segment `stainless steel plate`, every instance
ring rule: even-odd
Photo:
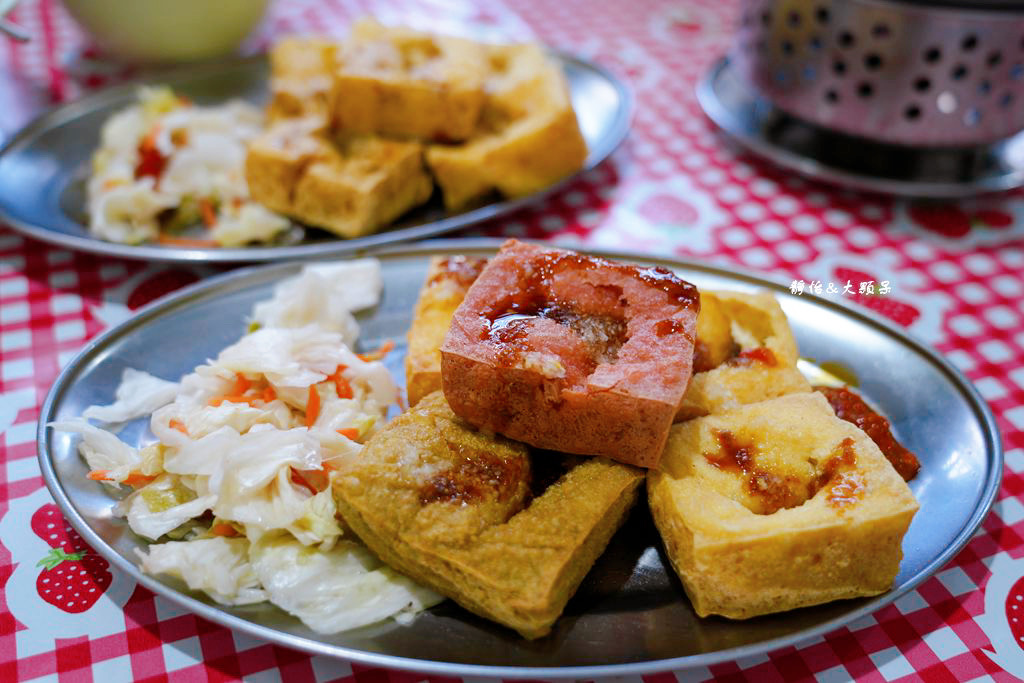
[[[813,179],[853,189],[890,195],[929,198],[960,198],[1013,189],[1024,185],[1024,132],[999,142],[975,147],[916,147],[884,143],[842,133],[799,119],[779,109],[745,82],[729,59],[723,58],[713,65],[697,87],[697,98],[705,113],[727,136],[743,147],[783,168]]]
[[[862,392],[891,418],[898,438],[922,457],[922,470],[910,485],[922,505],[904,541],[904,559],[893,591],[875,598],[844,601],[741,622],[697,618],[668,564],[645,505],[639,505],[587,577],[549,637],[531,643],[446,601],[405,627],[389,623],[333,636],[318,636],[291,617],[268,605],[233,608],[217,606],[174,581],[140,575],[133,552],[142,542],[111,514],[112,500],[98,483],[90,481],[69,435],[40,427],[38,445],[44,479],[70,522],[96,550],[148,588],[218,623],[288,646],[375,665],[455,675],[588,678],[706,665],[789,645],[836,628],[893,601],[942,567],[968,540],[984,518],[997,492],[1002,470],[1002,451],[993,417],[970,383],[939,355],[882,320],[823,299],[791,295],[785,285],[707,265],[610,254],[614,257],[665,265],[702,287],[771,290],[781,300],[806,358],[843,363],[860,377]],[[123,368],[136,367],[175,380],[243,334],[252,304],[269,296],[274,283],[298,271],[299,264],[279,264],[238,271],[203,282],[155,303],[90,343],[63,371],[44,403],[39,423],[80,415],[88,404],[110,402]],[[452,241],[391,248],[381,253],[385,291],[381,305],[362,317],[362,343],[370,349],[389,337],[400,345],[388,358],[396,378],[400,378],[405,334],[430,255],[444,253],[492,254],[498,242],[488,240]],[[135,444],[147,436],[141,419],[121,435]]]
[[[498,201],[458,214],[446,214],[438,198],[401,218],[396,224],[377,234],[346,240],[315,229],[302,244],[283,246],[253,246],[241,248],[190,248],[156,245],[127,245],[103,241],[88,234],[84,186],[91,156],[98,143],[100,129],[110,115],[134,102],[139,83],[127,84],[98,92],[45,114],[14,136],[0,152],[0,219],[29,236],[66,247],[115,256],[162,261],[217,262],[251,262],[349,254],[382,245],[423,239],[450,232],[532,205],[572,182],[579,174],[602,163],[625,138],[632,118],[633,94],[623,82],[599,65],[567,54],[554,53],[567,74],[572,100],[589,153],[583,169],[544,191],[513,200]],[[268,64],[262,56],[162,73],[147,79],[151,83],[165,83],[197,103],[209,104],[239,98],[261,104],[267,97]]]

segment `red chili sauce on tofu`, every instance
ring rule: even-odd
[[[760,364],[770,367],[778,366],[778,360],[773,351],[766,347],[757,347],[744,350],[737,344],[734,343],[729,356],[722,364],[733,367],[747,367]],[[719,366],[712,361],[711,353],[706,343],[698,337],[695,343],[694,352],[693,373],[706,372]]]
[[[523,322],[536,318],[548,318],[570,329],[582,338],[590,352],[589,372],[601,362],[615,362],[619,350],[628,338],[626,320],[608,315],[586,315],[554,303],[530,314],[510,313],[492,320],[488,338],[501,346],[499,358],[504,365],[511,366],[519,359],[518,353],[531,350],[528,343],[528,326]]]
[[[844,439],[829,458],[816,478],[805,484],[792,475],[780,475],[758,466],[756,462],[757,448],[753,443],[742,442],[729,430],[713,430],[714,435],[719,444],[718,453],[703,453],[708,462],[717,468],[745,476],[745,490],[760,501],[760,509],[754,511],[759,514],[771,514],[781,509],[797,507],[814,496],[822,489],[826,489],[826,502],[833,507],[843,507],[854,503],[863,495],[864,485],[860,474],[855,471],[856,457],[852,439]]]
[[[860,474],[854,470],[856,463],[856,455],[853,445],[853,439],[846,437],[837,447],[835,451],[826,462],[822,471],[814,485],[817,491],[827,486],[826,500],[832,507],[841,507],[855,503],[864,493],[864,483]]]
[[[757,448],[753,443],[742,442],[729,430],[714,430],[713,433],[719,445],[718,453],[703,453],[708,462],[717,468],[745,476],[745,490],[759,500],[761,504],[758,514],[771,514],[781,509],[796,507],[806,501],[809,495],[802,483],[795,477],[777,474],[758,466],[756,462]]]
[[[658,322],[655,326],[655,333],[659,338],[671,334],[676,334],[684,331],[684,326],[680,320],[676,319],[666,319]]]
[[[915,455],[899,443],[892,434],[889,421],[866,404],[861,397],[846,388],[816,386],[815,389],[824,395],[838,417],[857,426],[870,437],[904,480],[909,482],[917,473],[921,465]]]
[[[772,368],[778,364],[777,358],[772,350],[766,347],[756,347],[754,348],[741,351],[727,360],[726,364],[732,366],[750,366],[759,363]]]
[[[619,350],[628,340],[628,323],[625,316],[626,303],[622,298],[622,287],[607,284],[593,285],[612,299],[618,299],[619,314],[598,314],[580,311],[574,301],[555,297],[551,285],[553,278],[560,273],[570,270],[610,269],[619,274],[637,279],[649,287],[665,292],[671,302],[689,308],[699,307],[699,295],[695,286],[675,276],[671,271],[658,267],[637,267],[575,253],[549,252],[542,255],[528,267],[519,269],[517,281],[507,296],[493,303],[483,313],[490,325],[481,335],[481,339],[492,341],[500,348],[498,362],[510,367],[519,363],[523,352],[530,351],[528,321],[539,318],[550,319],[570,329],[584,341],[590,355],[587,372],[591,372],[598,364],[615,362]],[[656,322],[655,333],[658,337],[685,332],[684,324],[674,318]]]
[[[422,505],[438,502],[469,504],[491,497],[503,502],[510,497],[523,477],[527,475],[525,461],[521,459],[502,459],[486,451],[448,442],[448,446],[459,459],[454,465],[432,476],[419,490],[419,500]]]

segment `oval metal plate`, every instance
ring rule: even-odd
[[[922,469],[910,485],[921,506],[904,540],[904,558],[892,592],[873,598],[843,601],[740,622],[696,616],[670,568],[645,504],[640,503],[593,568],[548,637],[531,643],[446,601],[406,627],[388,623],[332,636],[319,636],[273,606],[223,607],[185,589],[180,582],[140,574],[133,550],[145,545],[111,514],[112,500],[101,485],[86,478],[87,467],[74,449],[72,436],[40,426],[37,445],[44,479],[69,521],[97,551],[141,584],[215,622],[286,646],[374,665],[452,675],[588,678],[703,666],[790,645],[833,630],[892,602],[942,567],[966,543],[986,515],[1000,484],[1003,456],[994,417],[970,383],[940,355],[883,320],[825,299],[792,295],[785,285],[709,265],[619,254],[601,255],[669,267],[700,287],[772,290],[786,311],[804,357],[844,364],[859,377],[861,391],[890,417],[897,437],[922,458]],[[252,304],[269,296],[275,283],[299,270],[300,264],[279,264],[234,271],[159,300],[92,341],[61,373],[42,407],[40,423],[80,415],[89,404],[110,402],[123,369],[132,366],[174,381],[243,335]],[[492,240],[454,240],[390,248],[380,253],[385,287],[381,304],[360,318],[362,344],[369,349],[390,338],[399,345],[387,358],[396,379],[401,380],[404,339],[430,255],[452,253],[492,255],[499,243]],[[134,445],[149,438],[145,420],[138,420],[121,434]]]
[[[565,69],[574,107],[589,151],[583,170],[540,192],[517,199],[498,201],[458,214],[446,214],[437,198],[404,216],[386,230],[360,238],[340,239],[321,231],[312,231],[309,239],[296,245],[252,246],[237,248],[192,248],[157,245],[129,245],[103,241],[88,234],[84,183],[102,125],[112,114],[134,102],[140,82],[126,84],[92,94],[41,116],[14,136],[0,152],[0,219],[26,235],[66,247],[107,255],[161,261],[198,262],[250,262],[344,255],[392,243],[419,240],[458,230],[536,204],[605,160],[627,136],[632,117],[633,95],[624,82],[597,64],[568,54],[552,53]],[[199,104],[211,104],[237,98],[260,104],[267,98],[268,63],[260,56],[157,74],[146,82],[165,83]]]
[[[746,84],[728,58],[722,58],[712,65],[697,86],[697,99],[703,110],[725,135],[740,146],[784,169],[796,172],[806,177],[842,187],[894,196],[947,199],[972,197],[983,193],[1007,191],[1024,185],[1024,132],[997,143],[969,148],[916,147],[891,145],[843,134],[796,118],[776,107]]]

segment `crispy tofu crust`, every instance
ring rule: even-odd
[[[440,347],[448,330],[453,315],[472,283],[486,264],[486,259],[453,255],[444,257],[436,256],[430,259],[427,275],[418,297],[408,335],[408,345],[405,360],[406,385],[409,405],[415,405],[425,395],[442,389]]]
[[[811,392],[811,385],[797,369],[798,347],[784,313],[775,298],[768,292],[743,293],[739,292],[701,290],[701,311],[697,321],[697,340],[693,375],[676,415],[676,421],[722,412],[744,405],[792,393]]]
[[[513,198],[544,190],[584,166],[588,151],[573,108],[564,72],[537,44],[490,45],[462,38],[422,32],[363,19],[354,24],[349,36],[340,41],[318,36],[282,38],[271,50],[270,100],[266,111],[270,123],[299,119],[315,122],[314,133],[323,136],[374,136],[430,144],[424,160],[440,189],[446,209],[456,212],[483,201],[495,193]],[[353,202],[348,174],[338,172],[337,163],[317,167],[300,193],[306,216],[292,215],[345,236],[364,234],[375,219],[341,219],[338,205]],[[381,208],[378,215],[400,214],[404,205],[424,202],[423,182],[396,183],[399,190],[394,201],[367,203]],[[283,211],[278,195],[294,192],[294,186],[268,192],[269,179],[257,190]],[[253,164],[258,167],[269,163],[261,158]]]
[[[288,119],[275,125],[250,143],[245,165],[246,177],[252,198],[272,209],[344,237],[355,237],[373,232],[429,198],[432,192],[432,182],[423,165],[422,148],[418,143],[359,136],[334,141],[316,132],[316,119]]]
[[[317,121],[321,130],[326,129],[328,118],[332,79],[337,42],[327,37],[319,36],[287,36],[277,41],[271,49],[269,59],[271,72],[270,83],[270,98],[266,109],[268,120],[272,122],[289,118],[311,118]]]
[[[422,162],[422,149],[419,144],[372,137],[352,137],[339,142],[336,148],[338,153],[313,162],[300,178],[294,190],[293,214],[309,224],[325,228],[344,237],[355,237],[371,233],[393,221],[413,207],[424,203],[432,194],[432,184]]]
[[[331,114],[334,128],[339,131],[376,134],[425,140],[461,141],[469,138],[476,129],[484,99],[485,56],[483,44],[461,38],[420,32],[405,28],[385,26],[372,20],[362,20],[355,24],[348,39],[342,43],[335,57]]]
[[[842,599],[879,594],[890,589],[902,559],[901,541],[918,506],[910,490],[866,433],[836,417],[822,395],[813,392],[788,395],[673,426],[660,471],[648,472],[648,495],[651,511],[672,564],[699,616],[716,614],[739,619]]]
[[[370,440],[352,467],[334,480],[334,492],[340,514],[361,539],[387,564],[458,602],[468,610],[513,629],[529,639],[545,636],[635,501],[643,471],[603,459],[585,459],[532,499],[529,495],[530,457],[522,444],[476,431],[453,413],[439,391],[424,397],[412,410],[396,418]]]
[[[579,128],[563,71],[536,44],[488,46],[487,99],[484,104],[479,129],[471,140],[461,145],[431,145],[427,152],[427,162],[442,190],[446,207],[450,210],[458,210],[479,201],[496,191],[507,197],[523,196],[546,188],[581,168],[587,158],[587,147]]]
[[[249,143],[245,166],[246,177],[251,197],[272,210],[291,215],[294,201],[294,192],[300,178],[310,164],[317,160],[330,157],[336,153],[328,139],[317,133],[319,122],[312,118],[298,118],[278,122]]]

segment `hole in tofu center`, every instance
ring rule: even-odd
[[[521,508],[525,500],[526,489],[522,485],[530,480],[529,462],[524,458],[503,457],[483,449],[451,441],[446,441],[450,459],[449,466],[437,472],[421,485],[418,495],[421,505],[439,502],[461,505],[478,504],[488,499],[510,505],[510,514]]]
[[[586,390],[589,378],[602,368],[619,363],[635,362],[627,347],[635,343],[643,347],[648,325],[654,337],[659,338],[691,333],[679,313],[697,306],[697,289],[665,269],[618,264],[577,254],[549,252],[510,266],[512,276],[505,280],[506,287],[481,311],[482,325],[479,338],[493,349],[495,362],[500,366],[536,372],[545,379],[544,388],[556,401],[559,390]],[[621,360],[625,353],[631,360]],[[650,320],[663,315],[663,320]]]
[[[566,302],[543,302],[533,306],[519,307],[491,319],[488,339],[498,346],[502,362],[511,366],[520,365],[537,371],[549,378],[564,378],[569,386],[582,385],[600,364],[616,363],[619,351],[628,339],[627,323],[623,317],[608,314],[583,312]],[[558,324],[554,329],[550,323]]]
[[[516,330],[525,325],[527,321],[545,318],[553,321],[563,326],[583,341],[589,351],[594,365],[601,363],[613,363],[617,359],[618,351],[625,342],[627,327],[624,320],[610,315],[583,313],[559,304],[552,304],[533,313],[508,313],[494,320],[490,326],[494,336],[516,336]]]
[[[725,306],[714,296],[703,297],[697,320],[697,337],[694,354],[694,372],[706,372],[722,365],[737,367],[749,366],[758,364],[773,367],[779,364],[779,360],[767,345],[774,332],[769,315],[755,307],[734,302],[732,306]]]
[[[726,430],[711,430],[717,448],[703,452],[704,459],[717,472],[709,478],[709,483],[717,492],[738,502],[755,514],[766,515],[799,506],[819,494],[824,495],[829,506],[836,508],[844,508],[856,502],[863,495],[864,483],[860,473],[856,469],[856,457],[852,439],[847,438],[834,447],[827,457],[822,460],[763,447],[757,440]]]

